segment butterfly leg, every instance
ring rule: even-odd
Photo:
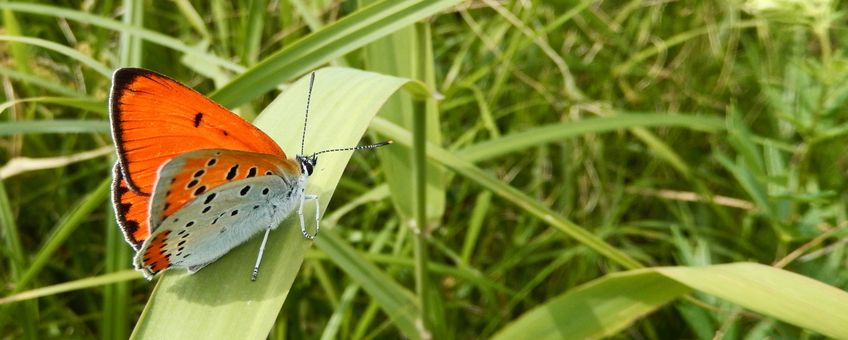
[[[320,209],[317,195],[302,195],[300,205],[298,211],[300,222],[301,230],[303,235],[306,239],[313,240],[318,233],[320,226]],[[312,200],[316,201],[315,215],[316,225],[316,230],[314,234],[310,234],[307,230],[303,211],[305,204],[306,200]]]
[[[259,269],[269,235],[272,228],[270,226],[267,228],[262,241],[257,257],[253,271],[251,275],[251,281],[256,281],[257,276],[259,271]]]

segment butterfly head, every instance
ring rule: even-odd
[[[314,154],[310,156],[300,155],[296,156],[297,161],[300,166],[302,174],[309,176],[312,174],[315,167],[317,163],[317,154]]]

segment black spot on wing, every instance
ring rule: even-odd
[[[206,190],[206,186],[204,185],[199,187],[195,190],[194,195],[197,196],[201,195]]]
[[[203,113],[199,112],[195,115],[194,120],[194,126],[195,128],[199,127],[200,124],[203,116]]]
[[[231,212],[231,216],[235,216],[237,215],[239,211],[238,210],[234,210]]]
[[[250,178],[256,176],[257,172],[257,168],[255,167],[251,167],[248,172],[248,176],[247,174],[246,178]]]
[[[198,184],[200,184],[199,183],[198,179],[192,179],[187,185],[187,189],[191,189],[192,188]]]
[[[212,207],[211,205],[207,206],[202,210],[202,214],[203,212],[204,214],[210,211]]]
[[[216,193],[211,193],[205,198],[204,203],[204,204],[208,204],[212,202],[216,196]]]
[[[201,169],[194,173],[193,177],[197,178],[202,176],[205,172],[205,170],[203,169]]]
[[[243,196],[247,195],[249,192],[252,186],[248,185],[244,187],[240,190],[240,195]]]
[[[234,164],[229,170],[226,176],[226,180],[231,180],[236,177],[238,168],[239,166],[238,164]]]
[[[217,159],[215,158],[210,158],[207,163],[207,167],[209,167],[213,166],[217,163]]]
[[[267,188],[267,187],[262,190],[262,195],[267,195],[269,192],[270,191],[269,188]]]

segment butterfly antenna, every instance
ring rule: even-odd
[[[340,148],[324,150],[313,154],[313,157],[325,153],[345,151],[349,151],[354,150],[352,151],[372,149],[380,147],[394,143],[390,140],[382,142],[373,144],[356,146],[354,147]]]
[[[312,91],[315,77],[315,72],[311,72],[310,77],[308,91],[304,124],[302,135],[301,152],[299,153],[303,156],[304,152],[305,137],[306,131],[310,104]]]

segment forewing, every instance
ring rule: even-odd
[[[285,154],[273,140],[251,124],[192,89],[166,76],[141,68],[121,68],[114,73],[110,99],[110,116],[113,135],[125,180],[129,188],[139,194],[151,194],[156,180],[157,170],[168,160],[180,154],[194,150],[220,148],[269,154],[285,159]]]
[[[200,195],[194,200],[163,220],[137,254],[135,260],[136,268],[144,272],[146,276],[151,277],[161,271],[172,267],[187,268],[199,268],[215,260],[260,231],[270,228],[275,228],[292,210],[299,201],[299,196],[295,195],[300,189],[291,186],[280,177],[271,175],[249,178],[224,184]]]
[[[209,192],[222,185],[233,182],[256,177],[273,175],[281,177],[284,182],[291,182],[291,178],[299,174],[300,170],[294,161],[264,154],[229,150],[212,149],[194,151],[179,155],[169,161],[160,169],[150,208],[150,224],[155,230],[164,219],[180,210],[187,204],[205,193]]]

